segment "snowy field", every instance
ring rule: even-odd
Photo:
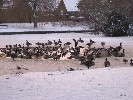
[[[73,30],[71,31],[76,30],[85,30],[89,28],[84,25],[78,25],[80,24],[75,25],[72,25],[66,26],[63,24],[55,22],[56,23],[52,23],[48,22],[50,23],[39,23],[37,24],[37,28],[34,28],[34,24],[33,23],[29,24],[31,23],[6,23],[0,24],[1,25],[8,25],[8,27],[4,26],[0,26],[0,33],[3,32],[19,32],[34,31],[64,31]]]
[[[68,41],[72,43],[71,47],[72,46],[74,45],[73,39],[79,40],[77,39],[82,38],[85,42],[83,44],[79,44],[79,45],[86,46],[86,42],[87,44],[90,40],[91,39],[95,41],[96,43],[91,47],[102,47],[101,44],[101,42],[106,42],[105,47],[113,46],[114,47],[119,46],[120,42],[122,42],[123,48],[124,50],[125,48],[126,56],[126,57],[130,59],[131,58],[133,57],[133,38],[132,36],[126,37],[105,37],[101,35],[92,35],[85,33],[56,33],[52,34],[29,34],[25,35],[27,34],[9,35],[0,35],[0,47],[5,47],[5,45],[11,45],[20,44],[22,45],[26,43],[26,39],[27,40],[33,44],[34,47],[35,45],[35,43],[40,42],[45,43],[49,40],[54,41],[52,40],[58,41],[58,39],[62,39],[60,40],[64,43],[68,42]]]
[[[123,58],[113,57],[109,57],[110,63],[111,61],[111,66],[108,68],[103,68],[103,63],[105,60],[105,58],[96,59],[95,62],[97,64],[90,69],[85,68],[87,67],[80,66],[78,67],[84,70],[80,70],[75,67],[73,68],[78,69],[78,70],[74,71],[67,71],[67,65],[66,67],[62,62],[62,66],[65,66],[61,71],[58,71],[56,64],[52,66],[53,69],[55,68],[56,70],[52,70],[48,72],[45,72],[46,61],[46,59],[44,64],[43,61],[34,62],[34,68],[36,69],[32,69],[28,61],[17,60],[16,62],[11,61],[10,59],[6,60],[0,59],[0,72],[6,72],[7,75],[4,74],[0,76],[0,100],[31,100],[29,99],[38,100],[133,100],[133,77],[132,79],[133,73],[133,67],[130,66],[129,61],[126,65],[122,62]],[[10,45],[19,44],[25,44],[26,40],[30,42],[34,45],[38,42],[46,42],[49,40],[54,41],[52,40],[56,40],[56,41],[60,38],[63,43],[67,42],[68,41],[72,42],[72,46],[74,44],[72,40],[73,38],[78,40],[80,36],[85,42],[82,44],[78,44],[80,45],[84,45],[90,41],[90,39],[94,40],[96,43],[92,46],[95,47],[101,47],[101,42],[105,42],[106,43],[105,48],[111,46],[115,47],[119,45],[122,41],[122,45],[125,50],[126,55],[127,56],[123,57],[129,60],[133,57],[133,37],[105,37],[101,35],[97,36],[88,34],[68,33],[59,33],[61,34],[55,33],[57,34],[31,35],[33,34],[27,35],[0,35],[0,47],[4,47],[7,43],[7,45],[12,44]],[[11,73],[7,73],[11,71],[12,71],[16,68],[16,64],[23,63],[24,65],[26,61],[27,65],[23,66],[27,68],[28,68],[30,72],[25,72],[24,74],[18,75]],[[73,65],[69,63],[69,67],[73,67]],[[41,68],[38,71],[37,68]],[[32,62],[30,61],[29,61],[30,64]],[[49,67],[51,66],[47,66],[47,68]]]
[[[31,100],[29,99],[36,100],[89,100],[132,100],[133,96],[133,77],[132,79],[133,73],[133,69],[129,64],[125,64],[122,62],[122,58],[112,58],[114,57],[108,59],[111,61],[111,67],[109,68],[99,68],[100,67],[104,67],[102,63],[105,59],[106,58],[102,58],[98,60],[96,60],[96,66],[98,66],[99,67],[96,69],[88,69],[84,67],[83,70],[78,70],[70,72],[70,71],[65,70],[54,72],[29,72],[31,73],[26,72],[25,74],[19,75],[8,75],[0,76],[0,99],[3,100]],[[93,46],[101,46],[100,43],[102,41],[106,42],[106,47],[111,46],[117,46],[121,42],[126,51],[126,57],[129,61],[133,56],[133,50],[132,52],[133,46],[133,37],[110,37],[98,36],[87,34],[63,33],[61,34],[56,34],[34,35],[0,35],[0,47],[4,47],[5,44],[21,44],[25,43],[25,39],[29,41],[33,44],[39,41],[40,42],[45,42],[48,40],[57,40],[60,38],[64,43],[67,41],[71,41],[73,44],[72,40],[73,38],[77,39],[80,37],[86,42],[83,45],[88,42],[91,38],[93,40],[97,43]],[[3,66],[10,65],[5,71],[10,69],[11,66],[13,66],[11,61],[10,64],[6,63],[2,63],[0,64],[6,64],[4,65]],[[45,62],[45,65],[38,64],[38,67],[35,61],[36,68],[41,66],[42,70],[46,64]],[[1,70],[2,70],[2,65],[1,66]],[[29,68],[30,70],[30,65]]]
[[[130,68],[126,68],[122,67],[124,68],[104,68],[85,70],[75,71],[69,72],[71,71],[54,72],[48,73],[50,72],[44,73],[29,73],[21,75],[13,75],[1,76],[0,79],[0,99],[3,100],[54,100],[132,100],[133,98],[133,77],[132,79],[133,73],[133,68],[129,67]]]

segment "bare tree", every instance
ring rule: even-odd
[[[29,5],[32,7],[33,14],[33,18],[34,28],[37,28],[37,19],[38,15],[36,14],[41,13],[43,14],[43,12],[48,11],[53,11],[55,8],[56,0],[27,0]]]
[[[54,11],[56,6],[56,0],[39,0],[38,2],[37,11],[43,12],[46,11]]]
[[[8,18],[6,19],[10,21],[8,22],[21,22],[19,23],[27,22],[31,22],[31,7],[29,7],[29,5],[25,2],[22,1],[24,0],[16,0],[11,7],[9,7],[5,16]]]
[[[36,17],[37,4],[38,6],[37,1],[39,0],[25,0],[26,3],[30,5],[28,6],[31,6],[32,10],[32,14],[34,26],[34,28],[37,28],[37,23],[36,19],[37,15]]]
[[[2,14],[2,10],[3,4],[3,0],[0,0],[0,22],[1,24]]]
[[[2,9],[3,4],[3,0],[0,0],[0,9]]]

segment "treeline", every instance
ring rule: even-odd
[[[43,19],[39,17],[41,17],[42,14],[42,16],[50,13],[53,12],[56,6],[56,0],[11,0],[13,1],[4,0],[0,0],[0,16],[1,22],[27,22],[31,23],[29,22],[34,22],[35,20],[36,19],[41,20],[39,19]],[[13,3],[11,2],[14,1],[13,2]],[[11,3],[13,4],[9,4]]]
[[[84,16],[89,23],[91,19],[91,22],[95,24],[95,29],[98,29],[96,30],[104,32],[106,36],[123,36],[128,35],[129,25],[133,24],[133,0],[80,0],[78,4],[78,7],[81,13],[83,13]]]

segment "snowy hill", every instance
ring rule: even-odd
[[[3,100],[31,100],[29,99],[36,100],[132,100],[133,98],[133,77],[132,79],[133,73],[133,68],[129,67],[121,68],[103,68],[84,70],[71,71],[53,72],[47,72],[43,73],[39,72],[23,74],[19,75],[14,75],[0,76],[0,99]]]

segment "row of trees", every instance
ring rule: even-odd
[[[80,0],[78,4],[78,7],[81,13],[83,13],[84,17],[89,21],[91,20],[94,24],[95,22],[95,29],[96,29],[105,33],[106,36],[121,36],[128,35],[127,32],[129,25],[133,23],[133,0]]]
[[[121,36],[128,35],[127,31],[129,27],[130,24],[133,24],[133,0],[79,0],[78,7],[80,11],[80,12],[89,23],[90,21],[95,25],[95,29],[98,31],[100,31],[104,32],[106,36]],[[34,26],[36,29],[37,25],[37,21],[36,20],[38,16],[38,14],[46,15],[49,12],[54,11],[57,4],[57,0],[13,0],[15,1],[15,5],[12,6],[10,12],[11,14],[6,13],[8,14],[6,15],[10,17],[10,18],[14,18],[14,16],[10,16],[16,14],[15,16],[19,18],[18,21],[19,22],[23,21],[24,19],[31,20],[31,22],[34,22]],[[0,9],[2,6],[3,1],[7,1],[5,0],[0,0]],[[1,14],[1,9],[0,10],[0,16]],[[25,16],[25,14],[27,15],[29,16]],[[16,17],[15,20],[17,19]]]
[[[38,16],[38,14],[47,14],[44,12],[49,12],[54,10],[56,5],[56,0],[12,0],[14,1],[12,6],[8,7],[8,11],[7,13],[6,11],[5,9],[5,11],[6,13],[2,13],[7,16],[7,19],[4,20],[8,20],[8,17],[9,17],[16,20],[17,21],[18,19],[18,22],[23,22],[23,20],[30,20],[30,22],[34,22],[34,28],[38,27],[37,26],[37,22],[36,20]],[[6,0],[0,0],[0,13],[1,17],[3,6],[6,2],[7,4],[6,3],[7,7],[9,2],[11,2],[7,0],[7,3]],[[14,18],[15,17],[17,18]]]

